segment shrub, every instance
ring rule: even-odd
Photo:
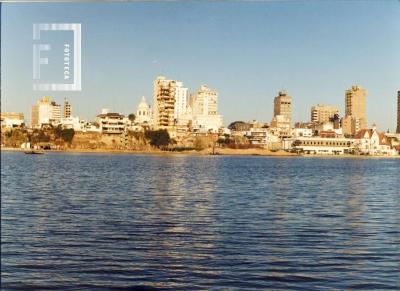
[[[205,138],[200,137],[196,137],[193,143],[193,146],[196,151],[200,151],[206,148],[207,148],[207,140],[206,142]]]
[[[149,140],[151,145],[158,148],[164,148],[169,145],[171,141],[168,131],[164,129],[159,129],[161,130],[150,131],[150,130],[145,132],[145,138]]]
[[[70,144],[71,143],[75,133],[74,129],[64,129],[60,131],[62,132],[61,133],[60,135],[62,139],[66,142]]]

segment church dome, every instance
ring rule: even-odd
[[[149,110],[149,106],[146,101],[144,96],[143,95],[141,101],[138,106],[138,110],[142,111],[146,111]]]

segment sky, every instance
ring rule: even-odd
[[[270,123],[273,113],[273,100],[279,90],[286,90],[293,99],[293,121],[310,121],[310,107],[317,104],[338,105],[343,116],[345,90],[356,84],[368,90],[367,103],[367,116],[368,124],[376,123],[381,130],[395,130],[397,93],[400,88],[400,1],[321,1],[306,1],[159,2],[103,3],[1,3],[1,110],[23,112],[29,124],[30,118],[30,107],[42,96],[47,95],[61,105],[66,96],[73,105],[73,114],[92,121],[103,107],[126,114],[135,112],[142,95],[151,105],[153,101],[153,81],[159,74],[182,82],[193,93],[204,83],[219,92],[219,111],[223,116],[225,125],[236,120],[257,120]],[[32,91],[32,66],[32,27],[33,23],[81,23],[82,33],[82,90],[78,92],[48,92]]]

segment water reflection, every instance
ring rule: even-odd
[[[84,289],[143,286],[159,288],[188,289],[230,288],[235,289],[320,289],[380,289],[397,287],[399,214],[397,174],[400,164],[395,160],[283,159],[257,157],[197,157],[187,156],[167,157],[116,155],[80,155],[48,154],[37,159],[16,153],[2,153],[2,234],[2,288],[9,289],[13,287],[45,289],[79,288]]]

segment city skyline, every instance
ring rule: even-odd
[[[307,2],[286,3],[272,1],[267,3],[252,3],[246,6],[239,3],[178,3],[128,3],[117,6],[110,4],[96,4],[96,10],[89,5],[55,4],[2,4],[2,111],[19,111],[25,114],[26,119],[30,118],[30,106],[45,94],[60,104],[66,96],[74,107],[74,114],[92,121],[104,106],[125,114],[134,113],[142,95],[148,100],[153,100],[152,83],[157,75],[164,75],[172,79],[182,81],[192,94],[203,83],[218,91],[220,111],[226,125],[235,120],[258,120],[269,123],[273,116],[273,100],[278,91],[286,90],[293,99],[293,121],[308,121],[311,107],[317,104],[327,104],[339,106],[340,115],[344,116],[344,98],[345,90],[356,84],[368,90],[367,107],[368,126],[376,123],[381,130],[396,130],[396,93],[399,89],[400,58],[396,52],[400,50],[400,40],[395,38],[400,22],[395,16],[400,7],[397,1],[380,2],[320,3],[315,1]],[[32,92],[32,22],[66,22],[82,22],[83,61],[82,92]],[[108,25],[95,19],[94,14],[108,20]],[[162,48],[159,46],[169,38],[173,40]],[[378,22],[371,18],[386,15]],[[201,23],[192,20],[195,14]],[[116,29],[120,31],[116,34],[110,33]],[[318,21],[319,27],[313,26]],[[73,16],[67,15],[75,11]]]

